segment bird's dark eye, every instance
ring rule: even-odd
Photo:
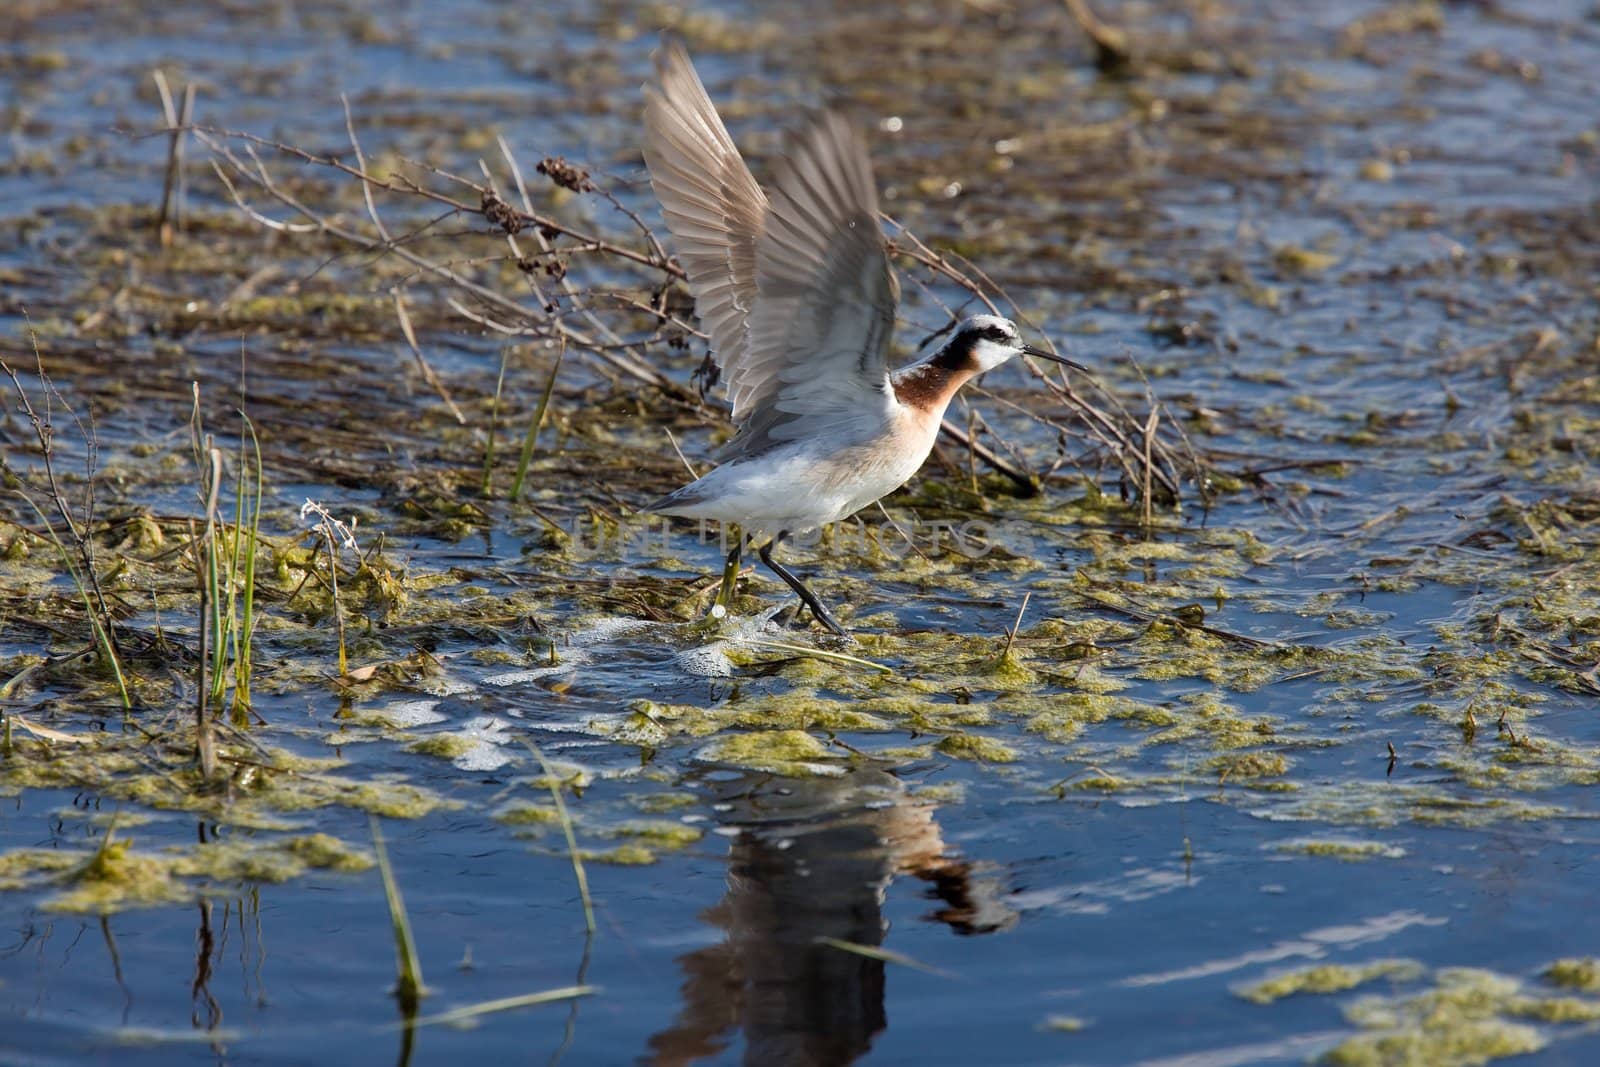
[[[996,343],[1008,343],[1011,339],[1010,334],[1003,327],[996,325],[989,325],[982,328],[979,332],[980,338]]]

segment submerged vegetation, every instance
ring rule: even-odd
[[[187,904],[312,875],[343,887],[377,883],[366,814],[471,832],[557,866],[567,927],[608,937],[607,899],[634,866],[692,861],[722,848],[706,783],[773,776],[850,797],[864,774],[913,781],[919,802],[1056,822],[1193,810],[1160,844],[1204,883],[1223,849],[1278,878],[1457,878],[1433,851],[1472,835],[1586,838],[1600,781],[1600,420],[1596,129],[1555,88],[1595,53],[1592,31],[1485,7],[1376,2],[1328,23],[1248,4],[1069,4],[843,10],[796,35],[778,13],[743,20],[648,4],[623,21],[572,9],[504,23],[461,57],[338,3],[340,40],[517,72],[516,86],[450,96],[377,86],[335,101],[294,72],[296,109],[213,68],[117,71],[148,89],[112,135],[79,143],[27,102],[9,119],[37,148],[0,163],[0,192],[59,176],[82,202],[30,199],[0,226],[0,351],[8,397],[0,432],[0,793],[35,814],[70,805],[110,814],[0,841],[0,901],[56,914]],[[1093,378],[996,374],[961,405],[925,470],[900,494],[794,550],[857,635],[851,647],[784,624],[786,590],[752,569],[724,588],[715,533],[647,523],[633,509],[704,466],[729,427],[638,162],[637,89],[652,34],[683,33],[760,167],[795,99],[824,84],[871,137],[906,305],[897,351],[909,359],[959,314],[987,304],[1024,319]],[[1599,1015],[1592,944],[1527,980],[1434,962],[1422,941],[1397,958],[1276,972],[1235,989],[1253,1011],[1301,994],[1343,994],[1348,1033],[1312,1050],[1335,1063],[1475,1063],[1541,1048]],[[84,107],[46,6],[23,5],[41,40],[3,53],[0,82]],[[421,1017],[417,940],[387,870],[409,1029],[477,1015]],[[1051,1016],[1039,1032],[1109,1033],[1100,1010]],[[1228,815],[1263,835],[1232,846],[1211,821]],[[1484,156],[1461,128],[1522,139]],[[582,30],[561,61],[542,57],[547,36]],[[591,993],[583,972],[568,988],[506,1002]],[[823,942],[888,953],[852,931]],[[1545,110],[1544,127],[1513,121],[1529,100]]]
[[[1291,995],[1341,993],[1386,978],[1395,989],[1389,994],[1366,994],[1344,1003],[1343,1016],[1358,1032],[1333,1044],[1316,1060],[1320,1063],[1362,1067],[1370,1065],[1477,1065],[1541,1050],[1563,1029],[1600,1020],[1600,1000],[1568,995],[1556,995],[1509,976],[1478,968],[1442,968],[1430,975],[1425,967],[1412,960],[1379,960],[1363,965],[1321,965],[1283,973],[1238,990],[1240,997],[1262,1006]],[[1546,974],[1561,967],[1560,960]]]

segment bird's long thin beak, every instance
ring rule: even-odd
[[[1021,350],[1027,355],[1053,362],[1088,373],[1089,368],[1074,361],[1031,345],[1021,345]]]

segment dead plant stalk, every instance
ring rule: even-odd
[[[517,204],[501,195],[487,161],[478,160],[479,181],[412,159],[382,176],[369,169],[347,104],[345,124],[355,163],[240,131],[195,126],[193,136],[211,151],[213,171],[236,206],[263,227],[288,235],[325,240],[349,252],[397,259],[442,288],[441,303],[463,318],[497,334],[560,343],[602,373],[648,386],[712,424],[724,419],[655,367],[649,352],[664,345],[682,346],[699,337],[674,310],[666,297],[685,277],[650,227],[603,183],[564,160],[545,160],[538,169],[571,196],[601,199],[642,238],[643,247],[561,220],[554,208],[536,205],[511,147],[502,139],[496,143]],[[1110,392],[1097,386],[1093,399],[1033,368],[1066,408],[1067,423],[1047,416],[1066,442],[1069,422],[1085,429],[1078,438],[1120,466],[1127,487],[1177,501],[1182,465],[1174,445],[1145,429]],[[892,254],[914,273],[925,274],[936,287],[953,287],[998,314],[1004,306],[1019,322],[1035,325],[993,279],[959,255],[937,251],[887,215]],[[433,257],[428,248],[437,217],[403,231],[380,213],[380,199],[443,206],[451,213],[484,220],[482,238],[501,244],[499,255],[446,260]],[[357,181],[371,226],[368,230],[312,204],[277,181],[258,149]],[[1039,492],[1040,480],[994,427],[983,428],[997,449],[947,420],[940,431],[972,457],[1004,475],[1026,496]],[[403,336],[442,399],[454,408],[421,359],[412,318],[395,296]],[[492,270],[502,263],[512,265],[528,292],[521,298],[498,286]],[[288,219],[274,218],[248,203],[246,190],[267,198],[292,214]],[[458,254],[460,235],[450,249]]]
[[[46,373],[36,334],[24,311],[44,400],[44,415],[38,414],[15,369],[0,360],[0,368],[11,380],[21,412],[33,430],[38,445],[45,478],[44,495],[53,508],[72,546],[71,553],[53,521],[25,489],[16,490],[40,518],[79,592],[96,643],[114,675],[122,705],[127,710],[132,704],[115,635],[114,620],[103,593],[96,568],[91,533],[94,524],[98,442],[91,428],[86,428],[59,393]],[[55,441],[52,400],[73,417],[85,443],[85,494],[82,523],[75,519],[54,467]]]

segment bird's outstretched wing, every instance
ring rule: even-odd
[[[794,138],[777,169],[765,224],[757,243],[757,300],[750,319],[749,350],[729,388],[736,404],[751,413],[730,445],[728,455],[750,454],[809,434],[869,434],[881,428],[893,401],[886,358],[898,297],[879,226],[877,196],[866,149],[852,127],[839,115],[824,112]]]
[[[810,434],[868,434],[882,427],[893,401],[886,359],[898,297],[878,222],[877,194],[865,145],[843,117],[821,113],[791,141],[777,165],[771,200],[761,192],[734,146],[681,46],[669,41],[656,53],[657,79],[647,90],[647,164],[696,301],[696,312],[712,339],[739,431],[723,453],[724,460],[751,455]]]
[[[748,350],[748,319],[757,295],[756,243],[768,209],[767,200],[732,141],[682,45],[671,38],[663,42],[654,55],[656,78],[645,86],[645,161],[695,303],[696,316],[710,336],[713,355],[727,378],[736,377]],[[735,403],[735,420],[744,415]]]

